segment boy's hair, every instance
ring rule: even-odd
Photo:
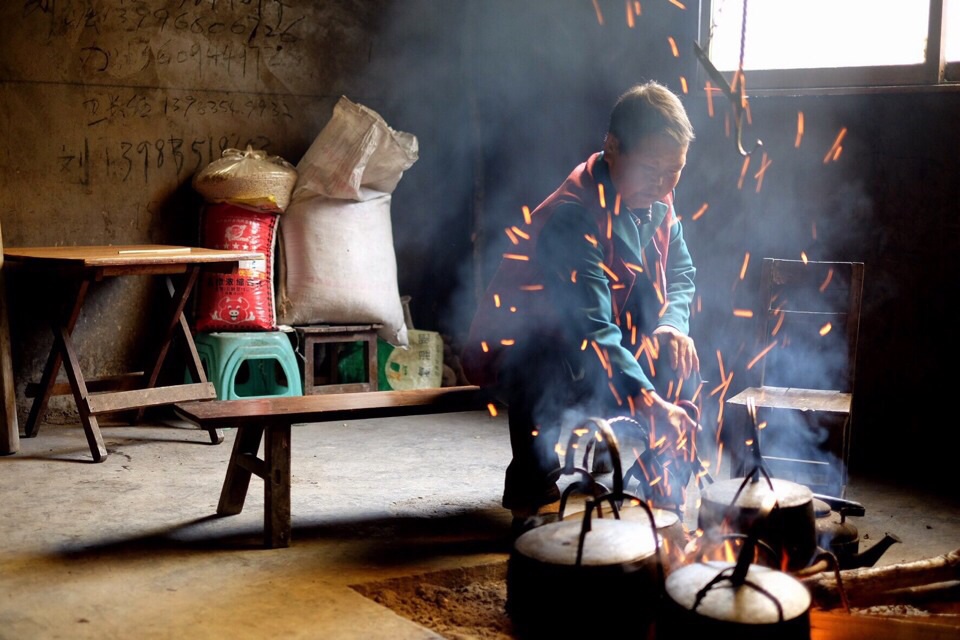
[[[688,145],[695,139],[695,134],[684,107],[678,96],[663,85],[653,80],[642,84],[635,85],[620,96],[613,109],[609,121],[608,132],[619,140],[621,153],[628,153],[647,135],[665,134],[681,145]]]

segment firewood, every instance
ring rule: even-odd
[[[960,580],[960,548],[945,554],[912,562],[875,567],[843,570],[839,572],[843,589],[850,604],[856,606],[865,601],[890,591],[895,590]],[[809,588],[815,603],[824,608],[835,606],[841,601],[841,593],[837,583],[836,574],[832,572],[824,572],[800,579]]]

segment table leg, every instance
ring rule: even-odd
[[[265,543],[270,548],[284,548],[289,547],[292,527],[291,516],[291,491],[290,446],[291,424],[273,426],[268,431],[268,436],[265,442],[265,459],[268,471],[264,486],[265,494]]]
[[[0,417],[0,455],[6,455],[13,454],[19,451],[19,428],[17,412],[16,396],[12,362],[12,354],[9,327],[8,303],[3,272],[0,268],[0,393],[3,397],[3,413]],[[2,255],[0,255],[0,267],[2,267]],[[2,241],[0,241],[0,249],[2,249]]]
[[[63,356],[64,366],[73,394],[78,409],[79,415],[94,462],[101,462],[105,460],[108,454],[101,434],[96,416],[90,414],[87,401],[88,391],[80,369],[78,359],[70,337],[63,329],[57,328],[54,347],[61,352]]]
[[[55,324],[53,330],[55,338],[42,375],[40,386],[40,392],[36,397],[32,405],[25,428],[24,436],[30,438],[35,437],[38,433],[40,424],[53,390],[62,361],[62,352],[55,337],[61,331],[68,336],[72,333],[89,289],[91,282],[90,278],[85,278],[80,281],[74,297],[72,306],[63,323],[59,326]]]

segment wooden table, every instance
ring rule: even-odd
[[[75,283],[74,295],[50,318],[55,340],[38,386],[32,384],[35,397],[25,428],[24,437],[36,437],[50,397],[72,392],[94,461],[103,461],[107,455],[97,420],[100,415],[136,409],[135,422],[141,420],[145,408],[192,400],[216,399],[215,389],[204,373],[184,310],[202,269],[229,270],[248,261],[264,261],[266,256],[260,252],[223,250],[167,245],[116,245],[118,246],[8,247],[3,249],[4,267],[54,275]],[[98,379],[86,379],[80,368],[76,349],[71,336],[91,286],[97,282],[112,277],[145,275],[166,276],[171,299],[152,358],[143,371]],[[179,335],[185,350],[186,364],[196,383],[158,386],[158,377],[171,345]],[[57,384],[57,377],[63,363],[69,384]],[[209,430],[212,442],[223,441],[220,431]],[[0,442],[9,441],[8,434],[0,434]]]

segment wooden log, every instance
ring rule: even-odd
[[[960,548],[945,554],[912,562],[875,567],[843,570],[839,572],[842,587],[851,606],[858,606],[885,593],[895,590],[960,580]],[[832,572],[825,572],[800,579],[809,588],[815,602],[823,608],[831,608],[841,602],[841,591],[836,578],[836,574]]]
[[[0,455],[7,455],[19,452],[19,430],[11,349],[8,308],[7,310],[8,299],[5,289],[5,277],[2,269],[3,261],[3,249],[2,236],[0,236],[0,394],[2,398],[3,408],[0,412]]]

